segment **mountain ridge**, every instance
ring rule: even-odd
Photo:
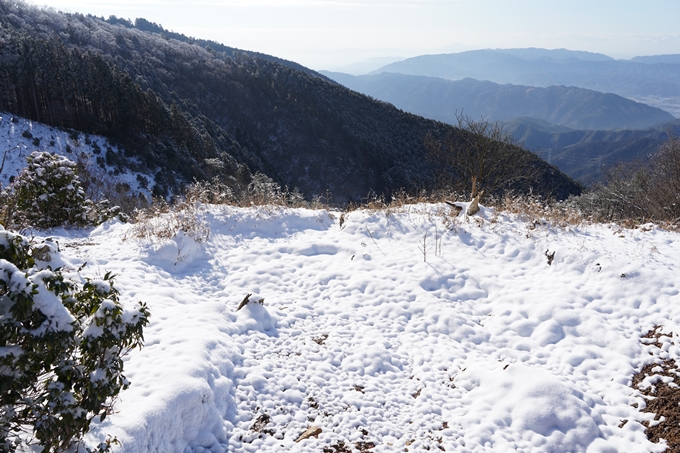
[[[440,78],[389,73],[359,76],[322,71],[323,74],[352,89],[390,103],[406,111],[451,124],[456,124],[456,117],[463,111],[472,118],[485,117],[494,121],[506,121],[516,117],[528,116],[575,129],[645,128],[675,119],[671,114],[660,109],[627,99],[617,95],[574,87],[559,86],[541,87],[497,83],[469,78],[453,81]]]
[[[656,95],[670,97],[680,96],[680,64],[652,64],[626,60],[610,60],[595,61],[576,58],[562,59],[551,58],[537,59],[521,58],[521,52],[509,53],[502,49],[484,49],[455,53],[417,56],[387,65],[370,73],[392,72],[412,75],[431,76],[454,80],[458,80],[467,77],[501,83],[508,83],[543,87],[553,85],[575,86],[602,92],[609,92],[624,96],[641,96]],[[580,53],[573,51],[568,51],[575,55]]]

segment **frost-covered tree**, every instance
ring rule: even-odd
[[[46,152],[34,151],[27,159],[28,165],[16,179],[13,185],[9,187],[3,197],[12,211],[4,215],[7,224],[24,227],[51,228],[61,226],[85,226],[97,224],[120,213],[118,209],[109,207],[106,201],[96,204],[87,198],[76,171],[76,164],[63,156]]]
[[[25,237],[0,228],[0,451],[11,452],[33,445],[40,445],[44,452],[64,451],[79,442],[87,431],[93,418],[98,416],[103,420],[120,391],[130,386],[123,373],[123,356],[133,348],[141,347],[143,342],[143,328],[148,322],[149,312],[144,303],[140,303],[132,310],[124,310],[119,301],[119,292],[113,287],[113,277],[109,274],[98,280],[85,279],[82,285],[66,278],[59,269],[53,270],[49,267],[57,252],[49,244],[31,245]],[[98,451],[108,451],[110,443],[97,446]]]

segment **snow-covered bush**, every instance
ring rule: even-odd
[[[3,196],[6,200],[6,206],[11,207],[11,212],[5,212],[3,216],[6,226],[48,228],[60,226],[85,226],[98,224],[118,214],[118,208],[109,208],[107,200],[96,204],[87,198],[75,170],[76,164],[63,156],[46,152],[34,151],[27,159],[28,165],[16,179],[14,183],[4,191]]]
[[[209,204],[220,204],[239,205],[242,191],[240,187],[232,187],[221,181],[217,176],[212,179],[204,181],[195,181],[191,184],[185,187],[185,196],[186,202],[191,203],[197,202]]]
[[[295,189],[283,188],[271,178],[261,173],[249,176],[249,182],[245,184],[232,178],[226,183],[217,177],[209,181],[196,181],[185,188],[185,197],[187,202],[198,201],[202,203],[219,204],[226,204],[238,206],[252,206],[271,205],[295,207],[301,207],[307,204],[302,193]]]
[[[86,279],[82,286],[66,278],[59,268],[52,270],[47,264],[54,260],[57,251],[47,242],[38,246],[31,245],[25,237],[0,228],[0,451],[15,451],[33,443],[42,446],[44,452],[62,451],[78,443],[89,429],[91,421],[98,416],[102,419],[111,411],[112,405],[119,392],[130,385],[123,374],[123,356],[133,348],[141,347],[143,342],[143,328],[148,322],[149,313],[145,304],[140,302],[133,310],[124,311],[119,301],[119,292],[113,287],[113,276],[106,274],[103,279],[94,280]],[[109,442],[96,447],[99,452],[108,450]],[[46,263],[46,267],[37,266],[39,262]]]
[[[255,205],[274,204],[282,204],[283,197],[283,193],[279,184],[266,175],[258,172],[253,176],[248,188],[248,194],[250,199]]]

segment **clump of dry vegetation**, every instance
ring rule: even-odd
[[[189,201],[213,204],[226,204],[243,207],[268,205],[294,207],[303,207],[309,204],[297,189],[290,190],[282,187],[269,177],[261,173],[255,173],[246,184],[230,184],[216,177],[208,181],[196,181],[185,188],[184,198]],[[315,203],[321,203],[318,199]]]
[[[578,207],[573,199],[561,202],[550,200],[544,200],[539,197],[523,195],[514,195],[508,194],[504,197],[492,200],[491,205],[495,208],[497,212],[504,212],[522,216],[527,222],[547,222],[553,225],[561,227],[565,227],[569,225],[577,225],[591,221],[593,220]]]
[[[136,209],[129,215],[133,224],[126,234],[125,239],[132,238],[147,240],[173,238],[180,232],[200,243],[209,240],[211,230],[205,217],[205,204],[219,204],[243,207],[252,206],[275,206],[300,207],[309,205],[299,191],[283,189],[270,178],[259,173],[252,176],[247,184],[229,184],[217,177],[209,181],[197,181],[186,187],[183,196],[175,198],[174,203],[169,203],[163,198],[157,198],[148,206],[142,209]]]
[[[170,206],[164,199],[157,199],[151,206],[146,209],[135,211],[132,218],[132,226],[126,233],[124,239],[134,238],[146,240],[161,239],[172,239],[181,231],[198,243],[207,241],[210,236],[210,229],[201,203],[186,200]]]
[[[548,224],[560,227],[590,223],[614,222],[625,228],[635,228],[651,221],[665,229],[678,229],[680,225],[680,141],[669,134],[669,139],[650,160],[649,165],[632,167],[618,167],[609,171],[607,183],[597,186],[580,196],[558,201],[520,192],[490,193],[480,203],[494,209],[496,221],[501,213],[516,215],[533,224]],[[135,207],[130,217],[136,225],[128,233],[135,237],[170,237],[180,230],[199,239],[209,237],[207,226],[202,226],[201,204],[223,204],[241,207],[261,206],[320,209],[337,209],[347,212],[359,209],[382,212],[388,215],[418,203],[450,203],[470,200],[469,195],[449,190],[410,192],[403,190],[392,193],[390,197],[371,193],[359,202],[350,202],[343,206],[330,205],[331,195],[307,200],[299,191],[283,188],[269,177],[259,173],[240,180],[224,180],[216,177],[208,181],[198,181],[186,187],[184,194],[171,205],[159,198],[146,208]],[[456,210],[442,208],[439,212],[443,215],[455,214]]]

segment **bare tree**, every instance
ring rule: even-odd
[[[677,221],[680,220],[680,139],[674,136],[670,127],[668,130],[668,141],[661,145],[657,153],[651,157],[652,177],[653,182],[648,193],[648,198],[656,217]]]
[[[657,152],[650,156],[649,162],[640,162],[622,163],[605,171],[606,183],[597,186],[578,200],[579,205],[585,210],[605,220],[637,219],[642,221],[647,220],[669,220],[675,222],[680,222],[680,139],[676,138],[669,128],[668,133],[668,141],[661,145]]]
[[[431,157],[438,166],[443,182],[458,191],[470,192],[472,199],[483,192],[489,194],[496,194],[505,190],[529,188],[538,177],[539,171],[537,163],[540,159],[530,152],[522,148],[502,126],[485,118],[475,120],[461,113],[457,118],[459,131],[451,133],[442,140],[438,140],[429,135],[426,140],[426,145]]]

